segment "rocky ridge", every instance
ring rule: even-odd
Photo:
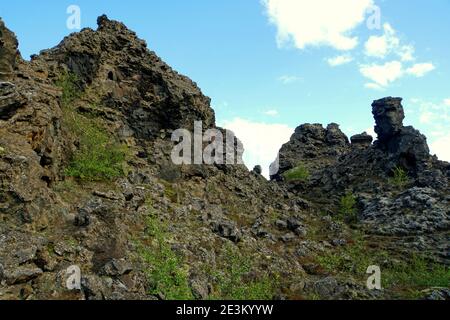
[[[350,273],[334,269],[331,260],[348,261],[347,253],[385,238],[384,249],[394,257],[377,262],[389,265],[410,257],[413,251],[430,251],[442,267],[449,259],[443,253],[448,242],[448,165],[428,155],[425,138],[412,128],[402,126],[402,108],[398,99],[387,99],[373,104],[380,138],[372,147],[366,135],[351,137],[352,144],[337,126],[303,125],[297,129],[289,143],[280,151],[280,171],[276,181],[269,182],[260,175],[261,167],[250,171],[242,165],[175,165],[169,160],[172,147],[171,134],[178,128],[191,129],[195,120],[203,121],[203,129],[217,128],[210,101],[190,79],[175,72],[122,23],[100,16],[97,30],[84,29],[67,37],[53,49],[45,50],[26,61],[21,59],[15,35],[0,23],[0,299],[174,299],[178,298],[333,299],[359,299],[397,297],[396,287],[370,292],[365,286],[365,272],[356,268]],[[86,131],[90,140],[108,137],[111,141],[98,140],[99,151],[120,145],[120,166],[109,179],[87,178],[70,170],[83,153]],[[355,227],[335,218],[339,200],[346,189],[352,189],[358,200],[358,223]],[[403,165],[411,179],[404,191],[394,190],[388,182],[393,167]],[[309,181],[283,181],[283,173],[297,165],[298,161],[304,162],[311,174]],[[75,265],[82,269],[80,290],[68,290],[66,269]],[[429,298],[445,297],[445,292],[430,285],[425,288]],[[236,150],[240,142],[236,139],[233,144]]]

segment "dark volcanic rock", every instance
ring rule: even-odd
[[[373,115],[376,123],[375,131],[379,137],[372,146],[372,137],[365,133],[351,137],[351,148],[349,148],[344,137],[335,126],[324,129],[319,125],[305,125],[298,127],[290,142],[282,146],[279,157],[281,173],[303,160],[304,165],[311,169],[311,175],[307,181],[297,182],[290,181],[286,186],[293,192],[314,202],[327,203],[331,211],[339,212],[340,200],[346,193],[351,192],[357,200],[360,227],[371,233],[379,235],[405,237],[396,243],[397,248],[403,246],[429,252],[430,256],[440,259],[448,259],[442,249],[445,245],[446,237],[450,229],[448,204],[449,164],[439,161],[430,155],[426,137],[412,127],[402,126],[405,117],[401,98],[388,97],[372,102]],[[404,173],[399,177],[399,170]]]
[[[19,58],[18,47],[18,42],[13,32],[6,28],[4,22],[0,17],[0,81],[8,81],[12,79],[13,75],[13,71],[15,70],[16,66],[17,59]]]
[[[326,165],[330,165],[336,162],[338,158],[349,150],[350,144],[346,135],[340,130],[338,125],[333,123],[324,128],[319,124],[305,124],[300,126],[296,129],[289,142],[283,145],[279,153],[279,163],[278,170],[274,170],[275,164],[271,166],[271,179],[280,179],[283,173],[301,164],[313,172],[323,169]]]
[[[42,62],[57,62],[57,68],[65,69],[76,74],[82,87],[91,86],[93,91],[101,92],[100,99],[106,110],[120,110],[119,117],[123,117],[124,125],[121,129],[121,133],[127,136],[131,134],[138,138],[148,139],[157,137],[164,128],[174,130],[179,128],[192,129],[194,121],[202,121],[205,129],[213,127],[215,123],[214,111],[210,107],[210,99],[203,95],[195,83],[188,78],[179,74],[166,64],[153,52],[148,50],[146,42],[140,39],[122,23],[110,20],[105,16],[101,16],[98,20],[98,30],[85,29],[64,39],[57,47],[42,52],[40,56],[35,58],[35,63]]]
[[[372,111],[374,118],[376,122],[375,131],[377,133],[379,141],[383,142],[388,140],[398,133],[403,127],[403,121],[405,117],[403,107],[401,103],[403,98],[396,98],[388,97],[378,100],[374,101],[372,105]]]
[[[242,235],[240,231],[234,223],[229,221],[225,221],[221,220],[223,221],[217,221],[212,224],[213,231],[222,237],[230,240],[236,243],[240,241],[242,236]]]
[[[253,172],[259,175],[263,174],[262,173],[262,167],[260,165],[256,165],[253,170]]]
[[[353,236],[355,227],[376,245],[389,244],[403,260],[415,250],[448,262],[448,184],[450,165],[429,156],[425,138],[412,128],[403,127],[401,102],[390,98],[374,103],[380,140],[373,146],[368,135],[353,136],[351,145],[336,123],[328,125],[308,124],[300,126],[280,152],[280,171],[275,173],[278,179],[283,172],[302,164],[310,171],[310,177],[301,183],[274,183],[261,177],[261,168],[256,166],[252,173],[242,165],[175,165],[170,158],[174,143],[171,139],[173,131],[180,128],[191,130],[195,120],[202,121],[204,130],[217,129],[226,137],[225,130],[217,127],[210,101],[190,79],[179,74],[162,61],[147,45],[122,23],[100,16],[97,31],[87,28],[66,37],[60,44],[25,61],[19,57],[15,36],[0,23],[0,299],[165,299],[181,290],[198,298],[229,297],[220,281],[231,277],[246,288],[268,277],[276,279],[274,288],[264,292],[264,298],[281,297],[296,298],[319,292],[325,298],[343,298],[370,297],[353,285],[336,281],[349,275],[338,272],[335,281],[324,280],[325,272],[318,264],[313,278],[301,267],[326,254],[339,254],[360,239]],[[90,123],[126,152],[120,164],[123,174],[111,179],[90,180],[68,176],[70,165],[77,162],[84,142],[79,131],[85,122]],[[350,227],[337,220],[341,196],[350,191],[355,195],[359,221]],[[69,291],[66,287],[67,268],[75,266],[81,269],[81,290]],[[233,137],[225,158],[242,154],[242,145],[237,137]],[[400,166],[406,170],[407,180],[392,184],[392,168]],[[175,279],[179,286],[167,288],[152,279]],[[68,74],[73,75],[66,88],[63,83]],[[89,167],[99,164],[89,158]],[[388,297],[389,289],[379,294]],[[311,281],[319,286],[307,286]]]
[[[416,173],[425,162],[430,159],[429,149],[427,144],[426,137],[412,127],[403,127],[403,121],[405,117],[403,107],[401,103],[402,99],[389,97],[375,101],[372,105],[373,109],[373,114],[376,122],[375,131],[378,135],[378,139],[375,143],[375,146],[385,151],[394,158],[398,160],[398,164]]]
[[[364,132],[365,133],[355,135],[350,138],[352,147],[363,148],[367,148],[371,145],[373,141],[373,137]]]

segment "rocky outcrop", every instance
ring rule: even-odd
[[[224,129],[217,127],[210,101],[193,81],[171,69],[140,39],[122,23],[100,16],[97,30],[84,29],[65,38],[60,44],[25,61],[18,56],[16,37],[1,24],[0,87],[0,299],[158,299],[185,298],[190,296],[172,296],[185,288],[195,298],[236,298],[236,294],[254,298],[301,299],[318,296],[325,299],[391,298],[393,290],[374,293],[365,289],[365,281],[327,271],[319,258],[328,255],[337,255],[357,242],[350,227],[335,220],[336,204],[345,191],[352,190],[358,203],[359,230],[369,237],[400,237],[388,250],[406,249],[428,251],[445,262],[449,259],[442,252],[448,226],[448,195],[443,191],[448,181],[448,165],[423,154],[427,143],[415,130],[403,127],[399,103],[388,99],[377,104],[377,124],[383,138],[372,146],[369,135],[353,136],[351,144],[336,124],[299,126],[280,154],[280,170],[274,178],[281,179],[284,172],[302,163],[310,171],[310,178],[300,183],[270,182],[263,178],[259,165],[251,171],[239,164],[175,165],[170,158],[174,143],[170,137],[180,127],[191,131],[195,121],[202,121],[203,131],[213,128],[225,135]],[[94,139],[87,151],[119,145],[121,172],[107,179],[87,179],[69,174],[70,165],[85,148],[81,135],[87,132],[87,140]],[[393,166],[406,164],[410,179],[401,193],[389,184]],[[67,288],[68,271],[77,267],[81,270],[80,288]],[[233,137],[227,151],[237,155],[243,150],[239,138]],[[97,155],[84,164],[89,169],[97,165],[104,155]],[[420,143],[423,151],[411,149],[413,143]],[[256,287],[264,290],[247,291]]]
[[[337,124],[332,123],[325,128],[319,124],[305,124],[300,126],[296,129],[289,142],[283,145],[279,153],[279,157],[278,161],[271,165],[271,178],[278,180],[282,179],[282,174],[287,171],[296,167],[301,164],[311,171],[314,172],[324,167],[333,163],[342,155],[348,152],[350,145],[347,137],[339,128]]]
[[[426,139],[426,137],[412,127],[403,127],[403,121],[405,117],[403,107],[401,103],[402,99],[390,97],[375,101],[372,105],[374,118],[376,123],[375,130],[379,139],[375,142],[375,146],[385,151],[390,155],[397,159],[399,164],[405,168],[416,173],[421,170],[425,162],[430,161],[430,154]]]
[[[445,248],[450,228],[449,224],[450,214],[448,207],[449,164],[438,160],[429,154],[429,150],[425,136],[412,127],[402,126],[405,117],[401,98],[388,97],[372,102],[373,114],[376,124],[375,128],[378,138],[372,145],[372,137],[365,133],[351,137],[351,148],[346,147],[335,153],[335,145],[323,144],[323,132],[320,125],[315,126],[321,134],[320,144],[314,143],[317,139],[306,138],[304,134],[298,135],[280,150],[280,159],[305,159],[305,153],[311,154],[309,150],[317,150],[317,145],[323,146],[320,152],[332,158],[324,161],[314,152],[306,164],[314,169],[310,178],[305,181],[290,181],[286,183],[289,189],[310,200],[327,204],[330,211],[339,211],[340,199],[350,192],[357,201],[359,226],[368,233],[390,237],[395,236],[400,237],[395,246],[425,250],[433,257],[449,262]],[[297,141],[309,141],[306,144]]]
[[[89,86],[90,90],[95,93],[97,104],[102,106],[102,112],[114,118],[119,117],[123,123],[123,127],[118,129],[123,138],[134,137],[144,139],[153,139],[159,136],[162,130],[172,130],[180,128],[192,129],[194,121],[202,121],[205,129],[213,127],[215,123],[214,111],[210,107],[210,99],[203,95],[195,83],[188,78],[179,74],[161,60],[155,53],[148,50],[146,42],[140,39],[122,23],[110,20],[106,16],[98,17],[98,29],[94,30],[87,28],[78,33],[65,38],[57,47],[44,51],[38,56],[34,57],[33,62],[38,65],[50,65],[54,70],[49,76],[55,76],[63,70],[67,70],[75,74],[82,88]]]
[[[373,137],[364,132],[365,133],[355,135],[350,138],[351,143],[352,147],[360,148],[364,149],[370,147],[373,141]]]
[[[6,28],[4,22],[0,19],[0,81],[9,81],[13,77],[13,73],[16,67],[16,64],[19,57],[18,50],[18,42],[16,37],[13,32]]]

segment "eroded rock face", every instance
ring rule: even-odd
[[[280,159],[305,159],[309,154],[309,166],[315,168],[307,181],[291,181],[287,183],[289,189],[313,201],[328,203],[333,210],[337,210],[342,196],[349,192],[354,195],[358,203],[360,226],[368,232],[385,236],[397,236],[405,238],[396,242],[396,246],[413,247],[417,250],[426,250],[437,259],[449,259],[444,250],[446,240],[442,233],[448,235],[450,214],[448,207],[449,164],[438,160],[430,155],[426,137],[412,127],[402,125],[405,117],[401,98],[387,97],[373,102],[372,111],[376,124],[375,128],[378,138],[372,146],[372,137],[365,133],[351,137],[351,148],[345,147],[336,152],[336,146],[345,146],[342,139],[333,139],[334,144],[322,143],[329,140],[320,125],[315,125],[313,130],[307,130],[309,125],[300,126],[289,143],[283,146],[280,152]],[[323,155],[330,158],[325,161],[318,155],[317,150]]]
[[[372,105],[374,118],[376,122],[375,130],[379,139],[375,142],[375,146],[385,151],[390,155],[398,159],[398,164],[415,173],[423,169],[424,162],[430,159],[429,149],[427,144],[426,137],[417,130],[410,126],[406,127],[403,126],[403,121],[405,117],[403,107],[401,103],[402,99],[389,97],[375,101]]]
[[[352,146],[352,147],[361,148],[367,148],[371,145],[373,141],[373,137],[364,132],[365,133],[355,135],[350,138]]]
[[[305,124],[297,127],[289,142],[283,145],[279,153],[279,166],[278,171],[271,169],[271,179],[281,179],[282,174],[287,171],[298,166],[300,164],[314,172],[322,167],[334,163],[342,155],[349,151],[350,145],[347,137],[339,128],[337,124],[332,123],[325,128],[319,124]]]
[[[86,29],[65,38],[57,47],[42,52],[42,54],[34,58],[34,63],[54,66],[58,70],[65,69],[77,75],[82,88],[89,86],[102,106],[103,111],[111,117],[124,122],[123,126],[119,133],[125,138],[132,136],[142,139],[153,139],[159,136],[161,130],[174,130],[179,128],[192,129],[194,121],[202,121],[204,130],[215,126],[215,117],[214,112],[210,106],[210,99],[203,95],[195,83],[188,78],[179,74],[166,64],[153,52],[148,50],[146,42],[140,39],[122,23],[110,20],[105,16],[100,16],[97,21],[98,25],[98,30]]]
[[[18,48],[18,42],[14,33],[9,30],[5,25],[2,19],[0,17],[0,81],[9,81],[13,76],[13,72],[16,67],[16,61],[19,56],[17,48]]]
[[[375,131],[378,136],[378,140],[382,142],[388,140],[398,133],[403,127],[403,121],[405,117],[403,107],[401,103],[403,98],[396,98],[388,97],[378,100],[374,101],[372,105],[372,111],[374,118],[376,122]]]
[[[194,293],[199,291],[198,282],[210,287],[211,277],[203,271],[205,265],[214,266],[224,260],[223,245],[241,243],[255,256],[262,245],[266,251],[280,235],[276,232],[262,244],[255,241],[253,225],[266,229],[271,229],[270,213],[282,209],[282,218],[287,219],[300,211],[297,200],[290,203],[283,188],[269,183],[259,175],[248,171],[243,165],[216,165],[176,166],[169,160],[174,143],[170,140],[173,130],[183,128],[191,131],[194,121],[202,121],[203,130],[217,128],[210,102],[193,81],[173,70],[147,48],[146,43],[121,23],[103,16],[98,19],[98,30],[86,29],[68,36],[56,47],[42,52],[29,62],[18,59],[16,65],[6,70],[12,73],[9,81],[0,83],[0,299],[157,299],[164,295],[148,295],[148,267],[137,249],[135,239],[142,244],[151,238],[148,230],[148,218],[151,212],[165,225],[170,236],[170,247],[181,258],[186,258],[190,276],[197,281],[190,281]],[[116,179],[96,184],[67,177],[66,170],[81,142],[71,129],[68,108],[73,112],[104,125],[107,134],[127,147],[126,174]],[[293,258],[292,250],[287,248],[270,254],[277,263],[275,270],[289,270],[283,273],[286,279],[296,277],[302,268],[288,268]],[[63,90],[56,84],[68,73],[76,75],[75,88],[79,94],[66,106],[63,102]],[[66,287],[66,269],[73,264],[82,268],[81,290],[71,291]],[[242,147],[238,138],[233,137],[233,143],[228,147],[237,154]],[[267,274],[267,270],[258,267],[254,272]],[[290,245],[294,246],[300,236],[295,236]],[[12,55],[5,55],[8,61],[12,61]],[[211,290],[202,290],[201,297]]]
[[[232,263],[247,257],[253,262],[252,271],[240,280],[259,279],[261,275],[279,279],[273,297],[294,298],[315,294],[325,298],[366,298],[374,296],[362,284],[332,280],[314,260],[317,256],[352,243],[352,231],[346,226],[333,220],[332,216],[341,195],[350,188],[357,198],[361,223],[368,228],[367,235],[398,235],[398,230],[413,237],[418,249],[427,250],[434,245],[433,257],[444,242],[448,219],[445,194],[449,165],[417,154],[411,168],[418,168],[406,186],[407,190],[398,194],[388,181],[392,166],[397,165],[401,157],[415,151],[411,147],[418,135],[403,127],[378,146],[370,146],[368,136],[353,137],[353,147],[336,124],[300,126],[280,153],[281,173],[302,162],[311,171],[311,179],[302,185],[269,182],[260,176],[261,167],[249,172],[243,165],[175,165],[169,160],[173,144],[170,138],[174,129],[183,128],[191,130],[194,120],[202,120],[204,129],[217,128],[209,100],[191,80],[177,73],[146,47],[145,43],[123,24],[103,16],[98,18],[98,30],[84,29],[65,38],[59,45],[36,56],[29,62],[17,58],[11,65],[14,50],[6,50],[8,82],[0,82],[0,299],[165,299],[162,293],[149,294],[149,288],[155,285],[148,276],[154,266],[141,251],[155,242],[153,223],[160,222],[167,235],[168,248],[181,259],[194,297],[208,299],[217,288],[216,277],[205,270],[227,271]],[[111,181],[95,182],[79,181],[66,176],[66,168],[80,142],[69,126],[60,88],[55,84],[67,71],[77,75],[76,87],[80,94],[70,104],[71,111],[103,124],[108,135],[127,146],[126,174]],[[66,269],[74,264],[82,269],[81,290],[70,291],[66,286]],[[242,146],[235,136],[230,148],[237,152]],[[411,244],[402,238],[392,246]],[[3,33],[1,37],[11,39],[11,34]],[[415,212],[407,211],[412,207],[420,208]],[[18,47],[11,40],[9,48]]]

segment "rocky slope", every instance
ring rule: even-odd
[[[413,297],[446,298],[448,282],[449,197],[448,192],[449,165],[429,156],[425,138],[413,129],[402,125],[403,115],[399,98],[376,101],[373,107],[379,138],[372,147],[370,137],[363,135],[353,136],[351,144],[335,123],[325,129],[318,125],[304,125],[299,127],[288,144],[280,151],[280,172],[274,175],[277,181],[267,181],[256,171],[249,172],[243,165],[175,165],[169,158],[174,145],[170,137],[177,128],[192,130],[194,121],[202,121],[204,131],[217,127],[210,101],[190,79],[178,74],[147,48],[146,44],[124,25],[103,16],[98,18],[98,30],[84,29],[67,37],[55,48],[43,51],[28,62],[21,59],[14,34],[0,22],[0,299],[202,299],[217,298],[240,299],[356,299]],[[386,275],[383,290],[371,291],[366,288],[366,267],[379,264]],[[67,268],[75,265],[81,269],[81,287],[77,290],[67,289]],[[285,181],[283,174],[303,162],[309,171],[308,179]],[[343,196],[351,193],[356,202],[346,208],[357,213],[357,219],[352,221],[340,216]],[[402,168],[408,178],[392,181],[393,170]],[[240,142],[233,138],[234,153],[238,153]]]

